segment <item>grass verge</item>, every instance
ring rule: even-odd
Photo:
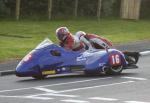
[[[124,43],[133,41],[144,40],[150,39],[150,21],[148,20],[133,21],[127,20],[107,19],[103,19],[98,22],[98,21],[90,19],[86,20],[82,19],[83,20],[67,20],[47,21],[33,21],[27,20],[15,21],[1,20],[0,23],[0,61],[7,60],[11,58],[22,58],[25,54],[31,50],[40,42],[46,37],[50,38],[53,42],[57,43],[57,40],[55,36],[55,31],[57,27],[62,26],[67,26],[70,30],[73,34],[74,33],[79,30],[82,30],[89,33],[94,33],[100,35],[109,39],[113,42],[116,43]]]

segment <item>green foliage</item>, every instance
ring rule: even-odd
[[[0,3],[0,13],[3,13],[5,8],[5,4],[4,4],[3,0],[1,0]]]
[[[141,9],[141,13],[140,11],[141,15],[142,20],[143,18],[146,19],[150,18],[150,0],[142,0]]]
[[[96,16],[97,8],[97,0],[79,0],[78,9],[78,15],[81,16]]]
[[[3,17],[4,15],[8,15],[10,11],[6,6],[5,4],[5,0],[0,0],[0,16]]]
[[[103,5],[102,6],[104,15],[107,16],[112,15],[113,11],[113,4],[114,4],[116,0],[103,0],[102,4],[103,2]]]
[[[47,5],[47,0],[22,0],[21,3],[21,14],[24,16],[31,16],[38,15],[36,16],[42,15],[46,15],[47,13],[47,9],[48,3]]]
[[[102,3],[102,16],[106,17],[109,16],[116,16],[117,15],[118,16],[120,12],[120,2],[122,1],[118,0],[103,0]]]
[[[41,19],[48,19],[48,0],[21,0],[21,18],[26,18]],[[75,0],[53,0],[52,11],[52,18],[55,19],[60,18],[64,18],[68,19],[69,18],[73,18],[74,16]],[[98,0],[79,0],[78,7],[78,16],[81,17],[96,17],[98,2]],[[120,15],[120,8],[121,0],[102,0],[102,5],[101,14],[102,18],[109,17],[119,17]],[[0,0],[0,18],[9,18],[15,17],[15,5],[16,0]],[[144,18],[150,18],[150,0],[142,0],[141,11],[141,17]]]
[[[27,17],[34,18],[40,18],[42,17],[47,18],[47,9],[48,7],[47,0],[21,0],[21,18],[29,18]],[[67,17],[65,18],[72,17],[74,16],[74,14],[75,0],[53,0],[52,15],[53,19],[58,18]],[[96,17],[97,9],[97,4],[98,0],[79,0],[78,5],[78,16],[83,16],[83,17],[87,16],[92,17]],[[103,0],[102,13],[102,15],[109,16],[111,15],[112,16],[114,12],[113,11],[114,9],[112,8],[117,8],[113,5],[118,1],[116,0]],[[3,1],[3,3],[0,3],[0,7],[5,11],[7,12],[9,10],[9,16],[15,16],[15,2],[16,0],[0,0],[1,2]],[[8,15],[5,16],[8,17]],[[8,10],[6,10],[7,8]]]
[[[66,16],[66,15],[70,16],[71,15],[72,16],[73,15],[74,5],[75,1],[74,3],[75,0],[53,0],[53,5],[52,12],[53,18],[57,17]]]

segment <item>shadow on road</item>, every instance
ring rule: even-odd
[[[60,76],[54,77],[56,76],[51,77],[50,75],[50,77],[48,76],[47,78],[39,80],[38,79],[30,78],[29,78],[22,80],[17,81],[18,83],[21,82],[19,83],[24,82],[29,82],[27,83],[34,82],[41,82],[39,83],[48,81],[52,80],[50,81],[58,81],[71,80],[78,79],[76,80],[83,79],[87,79],[102,78],[109,77],[118,78],[124,76],[136,76],[139,74],[137,73],[122,73],[119,75],[107,75],[103,74],[91,75],[78,75],[64,76]]]

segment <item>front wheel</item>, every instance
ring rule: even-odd
[[[121,73],[123,69],[123,66],[121,65],[119,66],[114,66],[107,69],[106,69],[105,73],[109,75],[117,75]]]
[[[46,75],[36,75],[31,77],[35,78],[33,79],[37,79],[41,80],[46,78],[48,76]]]

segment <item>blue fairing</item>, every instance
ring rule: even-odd
[[[105,66],[109,66],[109,54],[116,53],[120,55],[122,61],[122,65],[126,66],[126,62],[124,58],[124,55],[119,51],[115,49],[109,49],[109,53],[104,50],[100,51],[101,50],[89,51],[77,51],[77,52],[65,50],[65,49],[57,45],[53,44],[50,40],[46,39],[33,50],[28,54],[24,57],[18,65],[16,69],[16,75],[21,76],[28,76],[41,75],[42,71],[53,70],[55,70],[55,74],[59,74],[73,71],[69,68],[74,67],[80,67],[81,70],[86,71],[99,71]],[[55,56],[55,52],[57,52],[56,54]],[[54,51],[54,55],[53,53]]]
[[[109,61],[109,55],[115,54],[119,54],[121,58],[122,64],[124,66],[128,65],[127,64],[124,58],[124,55],[120,52],[117,50],[113,49],[109,49],[109,52],[104,51],[106,50],[101,51],[97,51],[93,52],[94,53],[90,55],[93,55],[87,59],[85,67],[86,69],[86,71],[102,71],[101,68],[102,70],[104,66],[107,67],[109,67],[110,66]]]

